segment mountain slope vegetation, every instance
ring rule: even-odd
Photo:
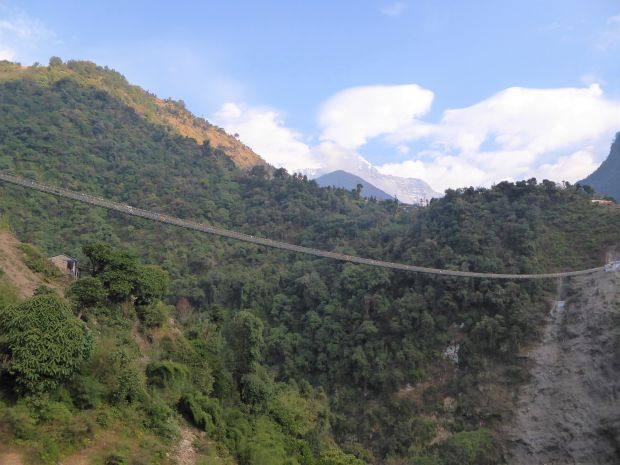
[[[49,67],[34,66],[24,67],[8,62],[0,62],[0,82],[26,80],[34,82],[39,86],[46,87],[58,85],[58,83],[69,81],[98,90],[104,94],[111,94],[124,105],[130,108],[150,122],[160,125],[178,134],[195,140],[199,145],[207,141],[214,149],[223,149],[238,167],[247,168],[258,165],[266,165],[266,162],[241,142],[205,120],[197,117],[187,111],[183,102],[170,99],[163,100],[137,86],[130,85],[122,75],[110,69],[100,67],[91,62],[81,61],[70,61],[64,65],[58,57],[52,57]]]
[[[20,238],[51,252],[63,249],[79,258],[84,276],[71,287],[64,302],[35,301],[66,316],[66,305],[94,336],[91,353],[75,373],[44,393],[3,393],[2,435],[8,442],[30,441],[34,464],[65,456],[94,438],[119,430],[128,438],[145,437],[144,441],[117,440],[119,460],[135,462],[147,450],[150,463],[165,463],[184,420],[205,431],[203,453],[239,465],[400,463],[435,464],[502,463],[502,440],[497,427],[509,416],[511,393],[527,376],[516,354],[537,335],[554,283],[453,279],[402,273],[305,257],[225,240],[121,215],[10,186],[0,184],[0,209]],[[376,202],[344,189],[322,188],[305,177],[261,166],[240,170],[225,149],[198,142],[144,116],[120,98],[114,84],[108,92],[91,82],[104,79],[110,71],[84,64],[94,74],[87,80],[41,78],[82,64],[75,62],[36,69],[0,82],[0,169],[141,207],[303,245],[370,257],[444,268],[496,272],[534,272],[601,265],[608,247],[620,241],[620,216],[616,210],[592,208],[589,194],[579,187],[532,180],[499,184],[492,189],[453,189],[426,208],[406,207],[393,200]],[[24,439],[17,426],[22,416],[33,432],[49,431],[49,440]],[[40,415],[37,406],[50,404],[63,414],[65,427]],[[65,431],[88,417],[96,420],[73,438]],[[13,384],[20,381],[8,366],[2,374]],[[11,364],[11,352],[2,345],[7,363]]]

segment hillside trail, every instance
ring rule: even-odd
[[[198,430],[187,425],[183,424],[181,427],[181,437],[179,441],[172,451],[171,450],[170,458],[175,465],[195,465],[198,460],[198,452],[194,446],[194,443],[199,436],[199,432]]]
[[[530,382],[520,392],[514,419],[507,428],[509,465],[611,465],[620,463],[620,306],[618,287],[620,280],[616,274],[600,272],[592,277],[573,278],[560,293],[569,297],[559,296],[549,315],[541,344],[527,355],[532,365]]]

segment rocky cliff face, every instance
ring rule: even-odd
[[[611,147],[609,156],[595,172],[580,182],[582,185],[589,185],[595,189],[598,193],[613,197],[616,201],[620,201],[620,133],[617,133],[614,141]]]
[[[560,465],[608,465],[620,463],[620,305],[618,289],[620,278],[613,273],[602,273],[594,276],[575,279],[566,286],[566,302],[556,302],[549,317],[542,343],[528,355],[532,365],[530,382],[520,393],[518,406],[514,419],[507,432],[510,439],[508,464],[517,465],[555,464]]]

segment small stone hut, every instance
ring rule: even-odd
[[[68,274],[75,278],[79,277],[78,260],[64,253],[59,255],[51,257],[49,260],[64,273]]]

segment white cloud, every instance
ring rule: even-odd
[[[32,38],[36,38],[44,35],[47,33],[47,29],[38,21],[27,17],[27,16],[22,15],[12,20],[0,20],[0,31],[3,31],[14,34],[21,39]]]
[[[7,8],[2,8],[0,11],[0,59],[13,60],[31,60],[34,55],[38,54],[41,48],[49,45],[54,35],[43,23],[36,19],[29,16],[22,12]]]
[[[318,115],[318,122],[323,131],[318,145],[309,145],[300,134],[286,127],[277,110],[252,108],[231,104],[224,106],[214,120],[231,132],[238,132],[243,140],[274,165],[286,167],[290,171],[313,173],[344,169],[356,174],[374,176],[375,168],[359,154],[358,149],[369,141],[380,137],[388,144],[386,149],[407,159],[400,162],[386,163],[376,167],[382,174],[423,179],[437,190],[468,186],[489,186],[500,181],[535,178],[574,182],[586,177],[607,154],[612,135],[620,129],[620,102],[607,98],[598,83],[588,87],[551,89],[509,88],[468,107],[446,110],[437,123],[420,120],[430,108],[434,93],[414,85],[357,87],[338,93],[323,104]],[[428,145],[424,151],[412,151],[407,144],[414,141]]]
[[[505,150],[525,149],[540,152],[562,149],[577,143],[594,140],[614,129],[619,129],[620,121],[619,104],[605,98],[599,85],[594,84],[586,88],[534,89],[516,87],[507,89],[470,107],[446,110],[439,123],[435,125],[424,125],[422,130],[414,125],[399,133],[395,133],[392,138],[400,141],[419,138],[425,135],[433,137],[437,143],[466,152],[475,152],[480,150],[483,143],[491,142]]]
[[[399,163],[390,163],[377,167],[381,173],[395,176],[422,179],[432,186],[434,189],[442,191],[449,187],[459,186],[463,184],[463,179],[471,180],[474,185],[482,185],[486,179],[486,172],[471,163],[458,157],[443,154],[439,154],[430,162],[426,162],[419,160],[409,160]]]
[[[553,163],[546,163],[538,167],[534,170],[535,174],[541,179],[551,179],[555,181],[564,181],[575,182],[581,180],[591,173],[596,170],[599,164],[596,160],[595,150],[594,147],[587,147],[567,156],[561,156]]]
[[[433,98],[433,93],[415,84],[408,85],[380,86],[367,86],[350,88],[338,93],[327,100],[321,107],[318,118],[319,125],[323,131],[321,139],[338,143],[344,147],[353,149],[362,146],[370,139],[383,135],[394,133],[415,122],[415,118],[424,114],[429,111]]]
[[[8,48],[3,48],[1,49],[0,50],[0,60],[5,60],[10,61],[14,59],[15,53],[14,51]]]
[[[293,172],[305,169],[318,168],[317,161],[311,152],[310,147],[302,141],[302,135],[286,127],[279,113],[275,110],[267,108],[251,107],[230,102],[223,105],[213,118],[214,123],[222,127],[230,133],[238,133],[242,141],[263,157],[266,161],[275,166],[283,166]]]
[[[416,160],[386,164],[378,168],[385,173],[420,177],[438,189],[475,185],[488,186],[496,182],[533,177],[574,182],[583,178],[594,170],[600,157],[606,155],[612,135],[620,129],[620,103],[606,98],[600,86],[595,84],[585,88],[540,89],[510,88],[469,107],[446,110],[437,124],[419,123],[391,135],[394,144],[426,138],[434,151],[419,153]]]
[[[382,7],[380,10],[381,13],[387,16],[399,16],[404,12],[406,8],[406,4],[403,2],[395,2]]]
[[[411,150],[407,145],[403,144],[399,144],[396,148],[400,154],[405,155],[407,155]]]
[[[614,47],[620,43],[620,13],[607,19],[605,26],[600,36],[600,39],[597,45],[600,50],[604,51]]]
[[[593,84],[598,84],[602,86],[606,85],[606,81],[599,75],[596,73],[592,72],[590,73],[586,73],[581,76],[581,82],[587,86],[589,86]]]

